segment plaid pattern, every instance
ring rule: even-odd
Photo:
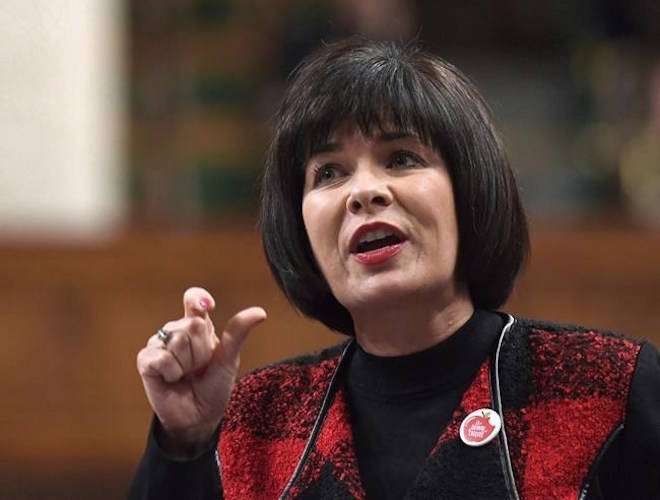
[[[510,453],[519,492],[522,498],[576,498],[592,463],[609,435],[624,421],[627,397],[640,345],[614,333],[600,332],[578,327],[519,320],[505,338],[500,363],[503,408]]]
[[[600,448],[611,432],[624,421],[626,400],[639,348],[638,344],[613,334],[518,319],[505,338],[500,355],[500,375],[504,418],[516,483],[521,498],[575,498]],[[304,449],[343,348],[338,346],[313,355],[304,356],[263,368],[241,379],[234,390],[223,424],[218,449],[221,459],[224,497],[230,499],[276,499],[286,486]],[[458,435],[459,424],[472,410],[491,406],[489,363],[486,359],[405,498],[505,498],[506,494],[499,439],[477,449],[463,445]],[[340,383],[315,444],[297,481],[290,492],[292,498],[364,498],[354,447],[344,386]]]

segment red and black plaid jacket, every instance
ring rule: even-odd
[[[626,402],[640,344],[617,335],[573,327],[516,319],[500,338],[497,348],[482,365],[405,498],[524,498],[584,498],[603,452],[621,430],[626,416]],[[225,415],[218,444],[224,497],[230,499],[277,498],[283,495],[289,498],[363,498],[341,371],[345,343],[317,354],[297,358],[255,371],[238,382]],[[458,435],[461,422],[471,411],[485,407],[493,408],[503,416],[504,432],[485,446],[475,448],[464,445]]]

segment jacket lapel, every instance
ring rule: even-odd
[[[291,496],[297,498],[331,498],[335,499],[348,498],[363,499],[365,495],[360,480],[359,473],[345,391],[343,384],[337,391],[328,412],[314,447],[296,484],[291,491]]]
[[[459,429],[462,422],[467,415],[476,409],[492,407],[489,374],[489,359],[486,359],[480,368],[474,380],[464,394],[448,425],[440,435],[428,459],[406,495],[406,499],[428,498],[457,499],[504,499],[508,497],[502,464],[500,443],[497,438],[482,447],[469,447],[460,440]],[[360,478],[344,384],[339,384],[314,446],[297,481],[289,493],[294,498],[366,498]]]
[[[462,422],[469,413],[478,409],[491,407],[489,372],[488,358],[481,366],[475,379],[464,394],[458,407],[454,412],[449,424],[441,434],[428,459],[405,497],[407,499],[429,498],[456,499],[507,499],[507,490],[500,458],[500,447],[499,440],[495,439],[480,447],[471,447],[464,444],[459,437],[459,429]]]

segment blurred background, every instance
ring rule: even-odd
[[[182,292],[190,285],[206,286],[218,300],[215,321],[221,325],[236,308],[262,304],[270,313],[269,320],[249,337],[243,355],[243,371],[283,357],[338,342],[341,338],[302,318],[287,304],[268,273],[256,230],[257,184],[272,117],[290,71],[303,56],[322,42],[353,33],[400,40],[419,39],[426,48],[455,64],[472,78],[490,104],[517,173],[531,220],[533,258],[505,310],[516,314],[603,327],[660,342],[660,106],[660,4],[655,0],[582,0],[575,2],[388,0],[80,0],[45,1],[3,0],[0,10],[0,321],[3,333],[0,352],[0,499],[57,498],[122,499],[143,449],[150,413],[135,367],[136,351],[166,321],[180,316]]]

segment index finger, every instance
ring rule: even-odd
[[[191,287],[186,290],[183,295],[184,317],[188,318],[197,317],[205,319],[207,318],[207,313],[215,308],[215,302],[211,294],[203,288],[199,287]]]

